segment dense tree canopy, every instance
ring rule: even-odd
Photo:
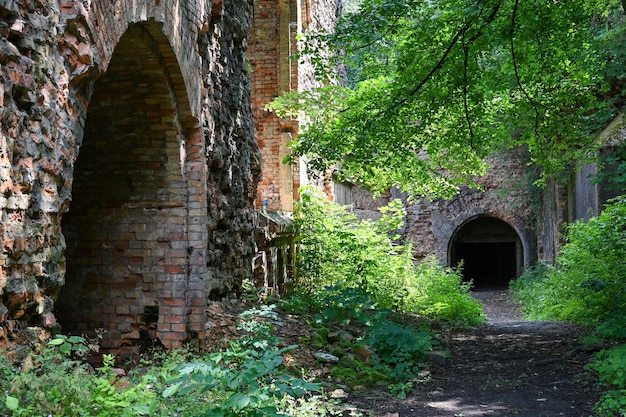
[[[301,93],[289,93],[269,106],[283,116],[298,115],[308,122],[292,145],[294,156],[308,156],[311,168],[325,172],[335,167],[340,177],[365,184],[375,190],[383,190],[393,186],[417,195],[451,196],[460,184],[470,183],[485,170],[484,156],[495,150],[520,145],[528,148],[531,161],[539,167],[543,178],[556,175],[591,152],[594,135],[621,105],[623,72],[622,48],[607,45],[623,45],[622,9],[619,0],[522,1],[517,0],[363,0],[358,8],[342,17],[334,33],[309,34],[303,38],[304,53],[311,56],[324,87]],[[343,81],[332,77],[338,64],[345,69]],[[322,51],[332,51],[331,58]]]

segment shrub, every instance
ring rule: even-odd
[[[601,328],[607,336],[614,332],[615,337],[620,337],[620,327],[624,322],[623,313],[626,309],[626,233],[626,197],[622,196],[607,206],[600,216],[592,218],[587,221],[578,221],[569,226],[567,230],[566,244],[562,247],[556,266],[539,265],[528,271],[510,286],[518,300],[522,302],[526,311],[534,318],[564,320]]]
[[[597,416],[602,417],[621,417],[626,416],[626,345],[621,346],[607,351],[602,351],[597,354],[594,362],[588,365],[587,368],[592,370],[598,374],[600,380],[608,390],[602,394],[599,400],[594,406],[594,410]]]
[[[361,301],[368,297],[376,308],[418,314],[431,319],[438,319],[467,326],[484,322],[481,305],[468,294],[469,285],[461,283],[461,276],[452,270],[444,268],[432,257],[425,259],[417,267],[409,244],[398,244],[396,231],[402,224],[402,204],[398,201],[392,202],[388,207],[381,209],[382,217],[376,221],[360,220],[346,208],[328,201],[320,191],[313,188],[306,187],[300,190],[300,198],[296,210],[300,241],[300,247],[296,280],[291,286],[289,296],[298,301],[291,302],[292,306],[308,307],[314,310],[321,308],[333,293],[339,298],[355,295],[353,289],[358,289]]]
[[[417,266],[413,275],[405,283],[406,295],[401,310],[432,319],[438,319],[460,326],[473,326],[483,323],[485,319],[482,306],[470,293],[471,283],[462,281],[462,275],[451,269],[442,267],[434,257],[430,256],[422,260]]]

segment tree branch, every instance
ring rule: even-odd
[[[470,140],[470,147],[474,150],[473,142],[474,134],[468,104],[468,85],[469,83],[468,76],[469,54],[468,45],[464,42],[463,48],[464,62],[464,66],[463,97],[463,101],[464,107],[465,117],[469,132]]]
[[[370,42],[366,43],[366,44],[354,46],[354,50],[359,50],[364,49],[371,46],[376,43],[376,42],[381,40],[385,38],[384,37],[390,33],[402,16],[398,15],[397,17],[396,15],[395,21],[390,25],[389,26],[387,30],[375,39]]]
[[[446,50],[439,60],[426,76],[420,81],[414,89],[410,91],[408,95],[403,98],[390,108],[390,110],[394,110],[398,107],[406,103],[408,99],[418,93],[430,79],[434,76],[437,71],[441,69],[453,49],[459,41],[459,39],[464,38],[466,34],[480,16],[480,14],[465,24],[455,35],[448,46]],[[493,8],[490,14],[485,21],[480,27],[478,31],[470,38],[467,44],[471,43],[478,39],[483,32],[484,28],[494,20],[501,6],[500,0]]]

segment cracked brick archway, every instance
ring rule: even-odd
[[[449,244],[449,257],[451,266],[456,267],[462,262],[462,272],[465,280],[472,280],[476,288],[507,286],[510,281],[518,276],[523,267],[524,259],[522,242],[517,232],[506,222],[495,217],[479,216],[469,220],[457,228]]]
[[[205,268],[206,234],[200,226],[206,218],[206,197],[201,191],[206,188],[204,153],[200,132],[194,119],[185,114],[186,94],[176,59],[158,25],[131,25],[118,44],[105,75],[96,82],[87,115],[83,141],[74,172],[73,200],[62,224],[67,244],[67,265],[66,282],[57,300],[55,313],[64,331],[84,331],[97,328],[113,331],[112,344],[151,342],[158,338],[168,347],[176,347],[192,333],[202,333],[206,292]]]

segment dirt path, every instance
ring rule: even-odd
[[[584,366],[590,361],[592,354],[581,349],[579,331],[572,326],[547,322],[522,322],[518,308],[510,302],[507,290],[492,290],[474,293],[485,304],[485,312],[489,319],[489,324],[467,332],[446,335],[446,349],[450,351],[450,358],[444,366],[430,368],[430,379],[420,384],[404,400],[390,398],[386,392],[371,392],[358,394],[347,400],[367,415],[379,417],[406,417],[410,416],[429,417],[507,416],[530,417],[588,417],[597,398],[593,385],[594,379],[584,371]]]

